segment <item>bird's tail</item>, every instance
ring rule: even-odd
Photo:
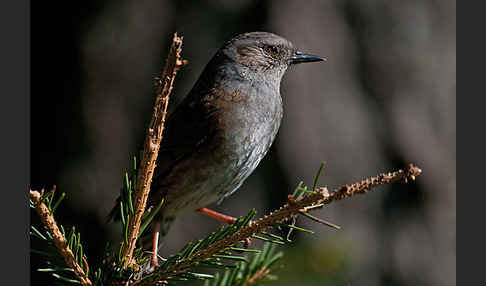
[[[175,219],[175,216],[166,216],[158,214],[154,219],[154,221],[159,219],[160,223],[160,235],[161,237],[166,236],[170,228],[170,227]],[[113,221],[118,221],[121,219],[120,202],[121,198],[119,197],[118,197],[115,205],[110,212],[106,217],[105,222],[107,224]]]
[[[158,218],[159,222],[160,222],[159,227],[159,241],[159,248],[163,243],[164,239],[168,232],[175,218],[173,217],[168,219],[164,218]],[[146,231],[140,238],[140,241],[143,248],[148,249],[152,246],[153,241],[154,229],[153,230],[154,225],[154,221],[153,220],[150,227],[151,229]]]
[[[105,222],[107,224],[111,222],[112,221],[117,221],[121,219],[120,204],[121,197],[118,197],[115,205],[110,212],[106,217]]]
[[[160,221],[160,233],[161,237],[163,237],[167,235],[171,226],[175,219],[174,215],[169,217],[163,217]]]

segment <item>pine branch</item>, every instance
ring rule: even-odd
[[[143,214],[144,214],[152,180],[152,178],[163,132],[169,98],[177,71],[186,63],[181,59],[182,43],[183,38],[178,36],[175,32],[172,43],[161,78],[157,78],[155,82],[156,88],[156,98],[151,121],[146,136],[143,154],[141,158],[141,162],[137,177],[134,198],[135,205],[134,206],[135,214],[129,219],[128,228],[127,243],[124,243],[122,249],[122,261],[124,261],[124,270],[133,263],[133,254],[140,229]]]
[[[90,275],[86,259],[83,255],[79,237],[73,228],[70,234],[66,235],[63,229],[59,230],[52,214],[63,197],[52,205],[53,194],[44,195],[30,190],[31,207],[35,208],[48,231],[46,236],[33,227],[31,234],[45,240],[53,241],[69,268],[61,267],[53,267],[42,270],[56,275],[62,280],[79,283],[79,281],[60,276],[57,272],[66,271],[73,272],[83,285],[92,285],[88,275],[93,278],[95,285],[152,285],[162,282],[201,279],[209,286],[209,279],[214,278],[213,285],[249,285],[272,279],[273,275],[269,274],[270,266],[281,257],[281,253],[272,256],[267,242],[262,251],[234,247],[240,242],[250,238],[258,239],[275,244],[284,244],[285,240],[280,236],[267,232],[270,228],[285,226],[290,229],[287,239],[293,229],[312,233],[312,231],[295,226],[296,216],[301,215],[314,221],[339,229],[339,226],[310,215],[309,211],[320,208],[334,201],[350,197],[356,194],[363,194],[380,185],[400,181],[406,183],[421,174],[421,170],[411,164],[406,169],[369,178],[357,183],[343,186],[330,193],[326,187],[316,187],[323,168],[322,164],[311,189],[299,185],[293,194],[288,196],[288,202],[284,206],[262,218],[252,221],[256,212],[252,211],[245,217],[239,219],[232,224],[215,231],[205,238],[188,244],[177,254],[170,257],[158,268],[153,271],[139,267],[147,261],[141,248],[136,248],[136,243],[141,234],[159,210],[163,202],[149,211],[145,210],[160,145],[162,138],[169,99],[177,72],[187,61],[181,60],[182,38],[175,33],[161,78],[155,78],[156,96],[152,118],[146,135],[141,162],[138,167],[135,159],[133,176],[125,175],[125,187],[121,191],[120,208],[124,239],[116,254],[107,252],[104,266]],[[201,266],[227,269],[220,280],[219,274],[213,275],[193,272],[194,268]],[[224,264],[222,260],[239,261],[232,265]],[[242,253],[257,252],[251,256],[245,257]]]
[[[39,192],[30,190],[29,195],[35,209],[48,232],[51,235],[55,245],[59,252],[61,254],[69,268],[73,270],[77,278],[81,281],[82,285],[87,286],[93,285],[85,272],[82,267],[78,264],[74,254],[70,247],[69,247],[65,237],[58,227],[56,222],[48,206],[43,202],[41,194]],[[82,257],[80,258],[85,260],[85,265],[87,265],[87,261]],[[49,207],[51,204],[52,200],[49,201]],[[54,206],[57,207],[58,203]]]
[[[218,272],[211,281],[206,279],[205,286],[244,286],[255,285],[258,283],[274,280],[276,280],[276,276],[270,274],[276,261],[283,257],[283,253],[281,251],[274,254],[276,245],[268,242],[264,244],[264,245],[262,250],[250,257],[248,262],[237,262],[233,268],[226,270],[221,276]]]
[[[326,187],[315,188],[315,191],[306,190],[305,194],[295,199],[293,195],[289,195],[287,204],[266,216],[255,221],[250,222],[235,232],[205,247],[182,259],[180,256],[175,256],[172,264],[165,268],[150,274],[135,282],[131,285],[151,285],[159,281],[165,281],[175,277],[179,274],[186,272],[195,264],[202,262],[235,245],[244,239],[252,237],[271,228],[276,224],[280,224],[293,218],[297,215],[310,209],[322,208],[325,205],[337,200],[341,200],[357,194],[364,194],[376,187],[380,185],[387,184],[398,181],[406,183],[414,180],[416,176],[420,175],[422,170],[410,163],[407,169],[385,174],[380,174],[374,177],[368,178],[352,185],[345,185],[337,189],[333,192],[329,194]]]

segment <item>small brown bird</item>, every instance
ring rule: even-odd
[[[278,131],[283,114],[282,99],[280,95],[280,82],[287,68],[292,64],[321,61],[320,57],[300,52],[287,40],[277,35],[266,32],[252,32],[239,35],[225,43],[217,52],[207,65],[191,91],[169,116],[167,120],[148,203],[148,207],[157,205],[163,198],[165,201],[159,214],[154,220],[154,254],[152,264],[157,265],[156,254],[160,223],[162,236],[166,234],[171,223],[177,215],[185,211],[196,210],[229,223],[235,220],[231,217],[222,215],[203,207],[215,202],[221,201],[236,191],[254,170],[270,148]]]

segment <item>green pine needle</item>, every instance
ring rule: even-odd
[[[58,279],[63,281],[75,284],[79,284],[81,285],[82,283],[80,281],[68,278],[55,273],[54,273],[51,275]]]
[[[248,262],[248,260],[244,257],[238,256],[222,255],[221,255],[216,254],[212,256],[216,258],[228,259],[232,260]]]
[[[314,180],[313,189],[311,189],[315,192],[317,187],[318,181],[321,175],[325,165],[325,162],[322,162],[320,165],[319,169],[316,176]]]
[[[157,205],[156,209],[151,211],[149,216],[148,217],[142,224],[139,231],[138,238],[140,237],[147,227],[152,221],[156,215],[157,214],[158,214],[164,202],[164,199],[162,199],[160,203]]]
[[[294,191],[292,195],[293,197],[297,197],[296,196],[299,190],[302,186],[303,185],[303,181],[300,181],[298,185]]]
[[[284,245],[285,243],[279,240],[272,240],[261,236],[255,235],[251,236],[254,238],[268,242]]]
[[[260,253],[261,251],[256,249],[252,249],[240,248],[233,247],[229,248],[230,250],[242,252],[256,253]]]
[[[51,210],[52,215],[53,215],[55,211],[61,202],[65,197],[66,194],[63,192],[58,199],[54,205]]]
[[[314,232],[311,230],[306,229],[299,227],[298,227],[294,225],[284,225],[286,226],[293,229],[309,233],[313,234]]]

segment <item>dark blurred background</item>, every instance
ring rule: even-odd
[[[261,215],[283,204],[287,194],[302,180],[310,186],[321,161],[327,163],[319,184],[332,188],[383,172],[405,167],[411,161],[425,171],[414,184],[396,184],[380,188],[377,192],[335,203],[315,214],[341,226],[342,230],[336,231],[299,218],[298,224],[316,231],[315,235],[295,234],[295,242],[286,249],[279,281],[272,285],[456,285],[456,1],[392,1],[382,0],[360,1],[167,1],[153,0],[131,1],[32,1],[31,20],[31,184],[32,188],[49,188],[56,183],[59,192],[67,192],[67,200],[57,211],[58,220],[67,226],[76,225],[81,232],[91,266],[98,263],[106,240],[118,242],[118,225],[103,223],[118,194],[123,173],[129,168],[131,157],[140,151],[153,104],[152,79],[163,65],[173,32],[177,31],[184,36],[183,56],[190,62],[177,76],[172,106],[187,93],[210,58],[225,41],[240,33],[259,30],[277,33],[292,41],[298,48],[327,58],[327,62],[292,67],[284,78],[281,87],[285,113],[278,137],[270,152],[240,190],[215,209],[235,216],[244,215],[253,207]],[[177,219],[160,252],[167,257],[190,240],[200,238],[220,224],[198,214],[191,213]],[[32,285],[47,284],[46,275],[32,271]],[[31,269],[40,267],[39,260],[33,255]]]

